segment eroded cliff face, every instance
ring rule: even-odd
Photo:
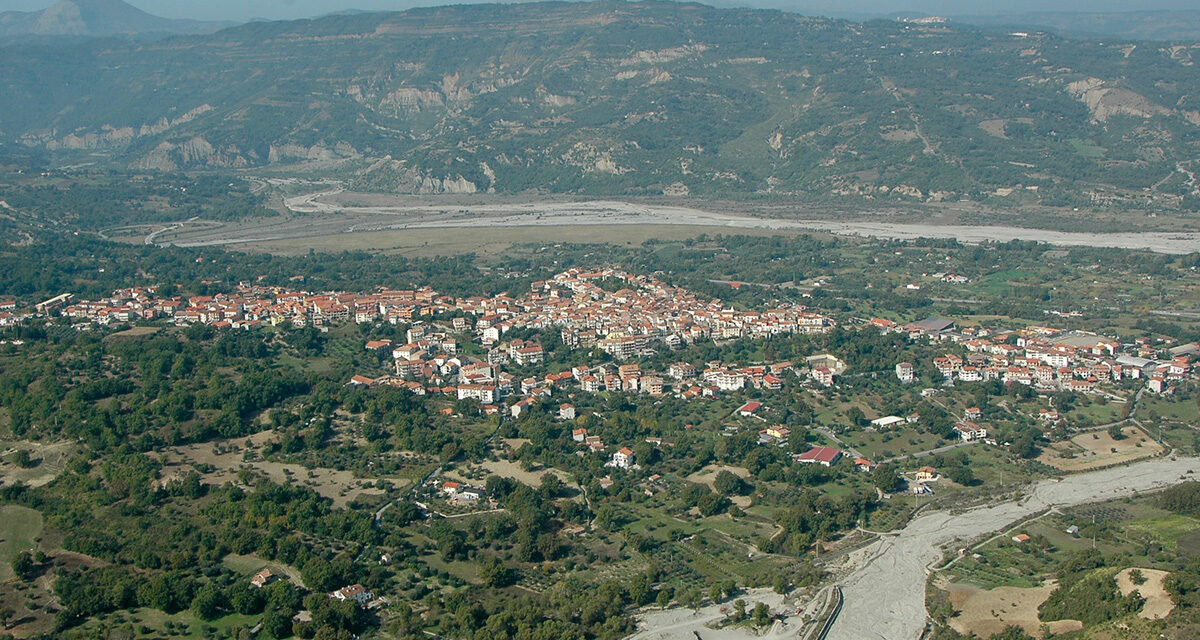
[[[1127,115],[1143,118],[1150,118],[1157,115],[1170,115],[1171,110],[1152,102],[1144,96],[1127,89],[1109,86],[1100,78],[1088,78],[1075,81],[1067,85],[1067,92],[1087,105],[1094,121],[1102,123],[1117,115]]]
[[[132,164],[132,168],[144,170],[174,171],[182,168],[209,167],[240,168],[250,166],[252,162],[236,146],[215,147],[205,139],[197,136],[178,142],[164,141]]]
[[[430,171],[419,167],[409,166],[406,162],[393,159],[389,156],[375,161],[364,169],[356,172],[351,184],[356,187],[370,190],[412,194],[470,194],[486,191],[488,187],[483,187],[459,174],[437,176]],[[486,174],[490,173],[490,168],[485,166],[480,169]]]
[[[93,131],[75,131],[60,135],[54,130],[25,134],[20,141],[29,146],[39,146],[48,150],[93,150],[116,149],[126,146],[141,138],[159,136],[194,121],[199,117],[214,110],[210,104],[202,104],[170,119],[164,115],[154,121],[133,125],[118,126],[106,123]]]

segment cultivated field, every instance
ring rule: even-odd
[[[158,333],[161,328],[152,326],[136,326],[125,330],[113,333],[105,337],[105,341],[116,341],[124,339],[131,339],[145,337]]]
[[[1122,429],[1125,439],[1116,440],[1106,431],[1091,432],[1078,435],[1068,440],[1050,445],[1037,460],[1041,462],[1065,471],[1079,471],[1095,469],[1111,465],[1127,463],[1138,459],[1160,454],[1165,449],[1137,427],[1126,427]]]
[[[714,489],[713,484],[716,477],[721,471],[728,471],[741,478],[745,479],[750,475],[749,471],[743,467],[716,465],[709,465],[686,478],[690,482],[704,484]],[[739,507],[745,509],[751,505],[752,499],[748,496],[730,496],[730,500]]]
[[[43,531],[43,521],[41,513],[35,510],[19,506],[7,505],[0,508],[0,581],[11,580],[14,576],[10,563],[19,552],[34,549],[37,545],[37,539]]]
[[[515,479],[525,484],[536,487],[540,485],[543,476],[547,474],[553,474],[569,486],[575,487],[568,474],[558,469],[543,467],[527,471],[521,468],[519,463],[501,458],[500,460],[486,460],[477,465],[488,475],[494,475]],[[467,474],[451,471],[443,474],[447,478],[464,482],[480,482],[469,478]]]
[[[705,484],[711,488],[716,477],[721,471],[727,471],[743,479],[749,477],[750,473],[746,468],[727,465],[709,465],[694,473],[686,478],[689,482]]]

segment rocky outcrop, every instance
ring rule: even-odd
[[[656,50],[648,50],[638,51],[632,56],[621,61],[621,65],[656,64],[660,64],[699,54],[707,50],[709,46],[699,43]]]
[[[358,173],[352,183],[352,187],[399,193],[428,195],[439,194],[472,194],[481,191],[480,187],[460,174],[437,176],[428,171],[409,166],[403,161],[396,160],[388,156],[374,162],[367,168]]]
[[[1170,110],[1151,102],[1143,96],[1127,89],[1106,86],[1105,81],[1091,77],[1083,80],[1078,80],[1067,85],[1067,91],[1073,96],[1086,104],[1095,122],[1104,122],[1116,115],[1127,115],[1144,118],[1169,114]]]
[[[387,94],[379,103],[377,108],[381,111],[394,113],[407,112],[416,112],[443,107],[445,103],[442,94],[436,91],[419,89],[411,87],[401,87]]]
[[[298,160],[303,161],[334,161],[361,156],[354,147],[344,142],[340,142],[332,147],[318,145],[306,146],[290,143],[271,145],[269,149],[268,162],[275,163]]]
[[[250,162],[237,148],[232,146],[218,149],[202,137],[196,137],[176,142],[164,141],[132,164],[133,169],[143,170],[173,171],[183,168],[208,167],[239,168],[250,166]]]
[[[137,127],[104,125],[98,131],[69,133],[61,136],[54,132],[45,132],[23,136],[21,141],[28,146],[40,146],[50,151],[67,150],[97,150],[125,146],[142,137],[161,135],[181,125],[191,122],[200,116],[213,110],[210,104],[203,104],[173,119],[162,117],[152,123],[143,124]]]

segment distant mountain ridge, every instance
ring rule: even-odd
[[[357,189],[409,193],[560,193],[598,195],[773,197],[889,202],[986,202],[1008,205],[1200,210],[1200,44],[1135,42],[1104,37],[1069,39],[1045,31],[889,20],[850,22],[768,10],[718,9],[698,4],[602,1],[448,6],[393,13],[366,13],[287,22],[250,23],[205,36],[116,43],[91,39],[59,47],[6,47],[0,65],[0,139],[69,163],[105,159],[114,165],[149,171],[264,169],[346,178]]]
[[[63,0],[41,11],[22,12],[13,11],[0,13],[0,38],[75,36],[95,37],[148,35],[153,34],[207,34],[232,25],[232,23],[169,19],[150,14],[120,0]]]
[[[1173,40],[1200,40],[1200,10],[1186,11],[1079,12],[1037,12],[1002,14],[982,16],[952,16],[955,21],[982,26],[1003,25],[1044,27],[1066,35],[1091,37],[1106,36],[1144,40],[1168,41]]]

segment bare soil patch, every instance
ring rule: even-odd
[[[1042,638],[1042,624],[1038,615],[1038,608],[1049,596],[1056,586],[1051,580],[1039,588],[1002,587],[986,590],[970,585],[956,583],[947,585],[946,589],[956,610],[961,612],[950,619],[950,624],[958,633],[987,637],[1003,631],[1005,627],[1016,625],[1032,636]],[[1046,623],[1052,635],[1081,629],[1084,625],[1078,620],[1063,620]]]
[[[1135,460],[1160,454],[1165,449],[1138,428],[1133,426],[1122,429],[1125,439],[1116,440],[1106,431],[1091,432],[1078,435],[1066,441],[1053,444],[1045,450],[1038,460],[1043,463],[1065,471],[1077,471],[1094,469],[1111,465],[1130,463]]]
[[[983,120],[979,125],[987,134],[1000,138],[1006,138],[1005,129],[1006,119]]]
[[[1116,580],[1122,596],[1126,596],[1136,591],[1146,601],[1138,616],[1144,619],[1155,620],[1165,618],[1174,609],[1174,604],[1169,594],[1164,587],[1164,581],[1170,572],[1144,568],[1137,568],[1146,580],[1140,585],[1134,584],[1130,575],[1134,568],[1129,568],[1117,573]]]
[[[567,473],[556,468],[550,468],[544,467],[528,471],[522,469],[518,462],[501,459],[496,461],[491,460],[485,461],[479,465],[486,469],[488,473],[502,477],[511,478],[528,485],[535,487],[539,486],[543,477],[547,474],[553,474],[569,486],[575,486]],[[449,478],[464,482],[473,482],[452,471],[445,474]]]
[[[742,467],[719,465],[709,465],[685,478],[690,482],[705,484],[715,490],[713,484],[716,477],[722,470],[728,471],[739,477],[744,479],[750,477],[750,472],[746,469]],[[753,499],[749,496],[730,496],[730,501],[735,505],[743,509],[750,507]]]
[[[746,469],[742,467],[723,465],[709,465],[692,474],[685,479],[690,482],[706,484],[712,489],[716,476],[722,471],[728,471],[743,479],[750,477],[750,472]]]
[[[66,463],[76,449],[76,444],[67,441],[47,443],[43,443],[20,440],[0,441],[0,483],[7,484],[18,482],[34,488],[43,486],[52,481],[65,470]],[[14,462],[15,457],[19,451],[27,451],[31,462],[29,467],[22,467]]]
[[[885,131],[880,134],[883,139],[892,142],[910,142],[917,139],[918,135],[915,131],[906,129],[893,129],[895,130]]]

